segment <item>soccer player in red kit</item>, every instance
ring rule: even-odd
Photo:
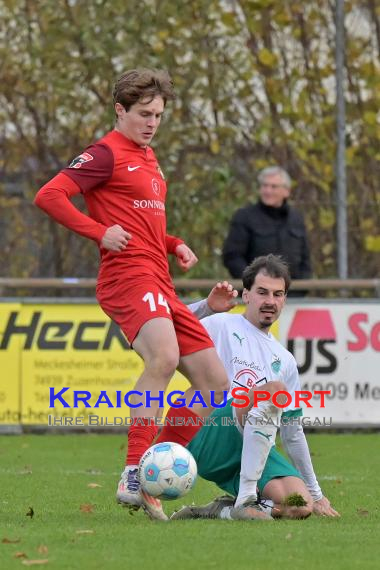
[[[140,392],[150,391],[153,398],[165,389],[177,367],[189,380],[192,385],[187,394],[188,403],[196,390],[200,390],[208,407],[204,408],[200,405],[180,410],[180,416],[206,415],[210,414],[210,391],[215,391],[214,402],[220,402],[229,385],[225,370],[206,331],[189,309],[177,297],[169,274],[167,254],[174,254],[180,267],[186,271],[197,262],[196,256],[182,240],[166,233],[165,199],[167,190],[164,176],[153,151],[149,145],[157,130],[167,101],[174,98],[172,82],[167,72],[139,69],[125,72],[115,84],[113,99],[116,116],[115,128],[98,141],[88,147],[64,169],[40,189],[35,199],[35,204],[64,226],[96,242],[99,246],[101,257],[96,293],[100,306],[122,329],[133,348],[143,358],[145,368],[135,387]],[[142,506],[155,518],[166,518],[158,501],[146,495],[140,488],[137,473],[139,460],[156,436],[157,428],[151,418],[160,416],[157,399],[148,410],[145,406],[130,409],[134,422],[129,430],[126,464],[117,492],[117,501],[134,508]],[[69,200],[78,193],[83,193],[89,215],[80,212]]]

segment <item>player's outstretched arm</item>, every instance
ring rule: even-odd
[[[328,497],[323,496],[321,499],[314,501],[313,506],[313,513],[316,515],[321,516],[336,517],[340,517],[340,514],[331,506],[330,501],[326,498]]]
[[[219,312],[226,312],[236,305],[236,301],[235,300],[238,294],[231,284],[226,281],[222,282],[219,282],[214,286],[209,295],[208,298],[188,305],[189,308],[199,320]]]
[[[227,312],[236,305],[236,299],[238,295],[238,291],[227,281],[219,282],[213,287],[207,298],[207,302],[210,308],[214,313],[223,312]]]
[[[332,508],[328,499],[324,497],[315,475],[306,438],[301,425],[288,424],[290,425],[282,425],[280,429],[281,438],[283,446],[291,461],[301,474],[313,499],[313,513],[322,516],[332,516],[330,517],[340,516],[339,513]]]

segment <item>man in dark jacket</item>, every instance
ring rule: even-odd
[[[276,166],[263,169],[258,176],[260,200],[255,204],[251,204],[236,211],[231,220],[229,232],[223,247],[223,262],[233,278],[241,278],[244,269],[254,258],[271,253],[282,256],[289,266],[292,279],[305,279],[310,278],[311,274],[310,256],[305,225],[301,214],[287,203],[291,186],[291,179],[285,170]],[[304,295],[305,291],[293,291],[294,295]]]

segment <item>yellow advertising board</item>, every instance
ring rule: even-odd
[[[0,303],[0,425],[47,425],[57,417],[84,418],[84,425],[88,425],[88,415],[98,416],[112,423],[115,418],[129,418],[131,409],[124,402],[124,395],[134,388],[135,384],[143,369],[142,360],[129,346],[119,327],[112,322],[95,303],[66,303],[42,304]],[[175,373],[167,391],[178,390],[185,391],[189,385],[187,381],[180,373]],[[109,404],[105,396],[97,408],[93,408],[103,390],[113,406]],[[74,390],[81,392],[75,405],[73,398]],[[241,312],[242,306],[233,310]],[[51,402],[55,407],[49,407]]]
[[[17,425],[21,423],[20,409],[21,393],[21,359],[20,336],[11,340],[8,336],[9,332],[8,322],[13,320],[21,311],[21,304],[17,303],[10,303],[4,304],[0,303],[0,425]]]
[[[97,411],[80,402],[74,408],[73,391],[82,391],[84,396],[91,392],[91,398],[86,402],[91,406],[95,403],[102,391],[106,391],[113,405],[117,404],[114,396],[117,390],[124,392],[132,389],[142,369],[142,365],[138,356],[133,352],[120,331],[96,305],[31,305],[23,307],[21,320],[24,325],[31,323],[39,315],[32,345],[22,351],[22,416],[24,424],[47,424],[49,414],[59,416],[87,417],[89,413],[97,413],[111,418],[115,415],[129,414],[129,408],[119,409],[101,405]],[[62,398],[54,400],[54,408],[49,408],[50,392],[53,387],[54,395],[63,390]],[[62,402],[67,402],[68,408]]]

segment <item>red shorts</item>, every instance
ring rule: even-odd
[[[214,346],[213,342],[205,329],[185,304],[180,301],[174,291],[169,288],[164,288],[150,279],[143,279],[128,279],[100,284],[97,289],[97,298],[102,309],[111,319],[119,325],[131,345],[143,325],[149,320],[160,317],[168,318],[173,321],[181,357]]]

